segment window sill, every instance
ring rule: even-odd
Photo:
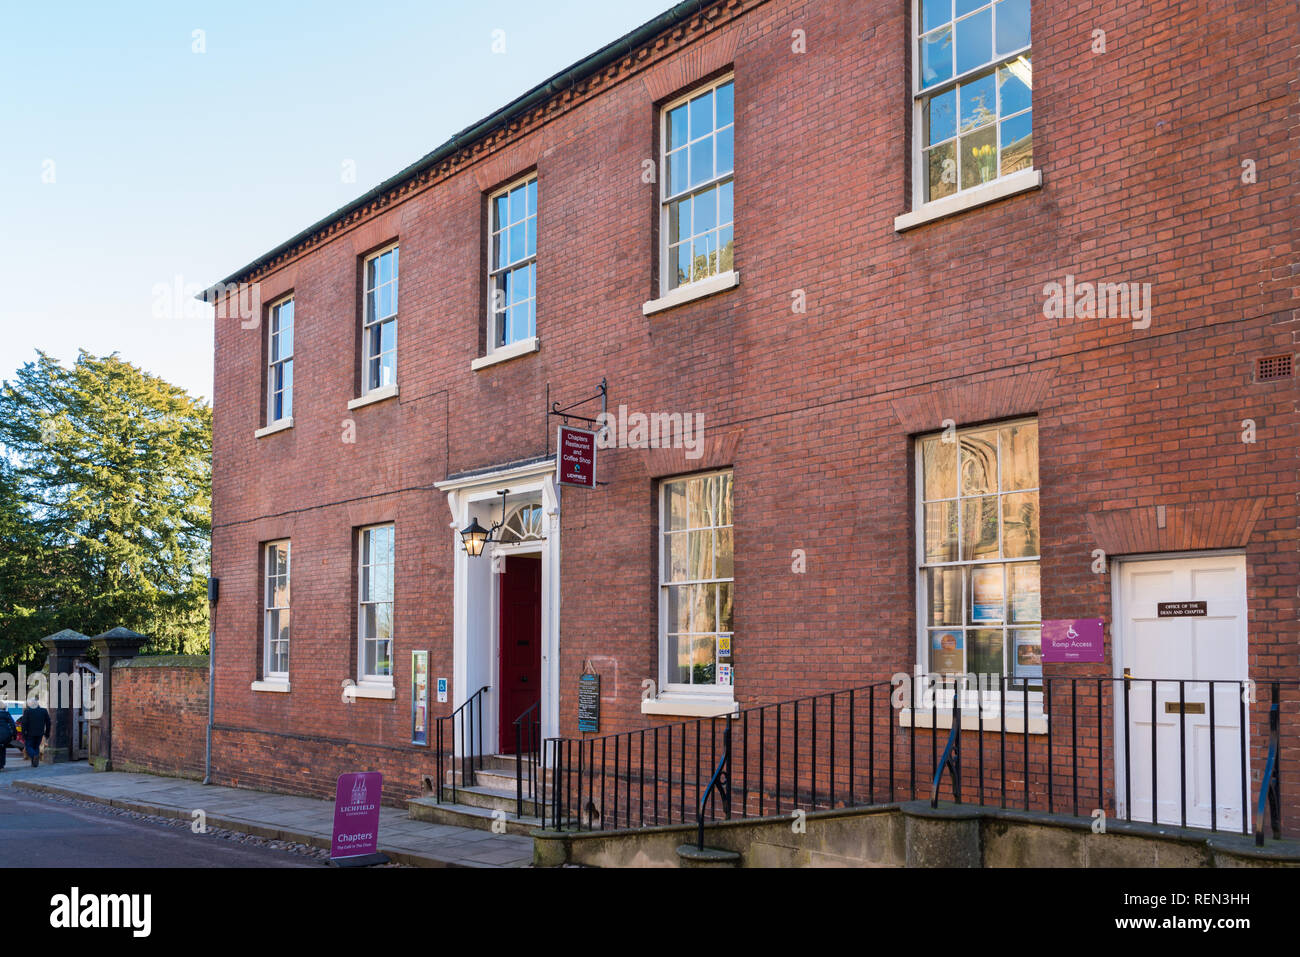
[[[495,350],[488,355],[476,358],[471,362],[471,369],[475,371],[525,355],[537,352],[540,346],[539,338],[533,336],[499,348]]]
[[[287,693],[290,691],[290,682],[286,679],[271,679],[267,680],[258,680],[251,683],[251,690],[255,692],[264,692]]]
[[[641,714],[693,717],[715,717],[737,713],[739,709],[734,699],[714,696],[673,695],[666,694],[656,698],[642,700],[641,707]]]
[[[396,695],[394,686],[390,684],[358,683],[349,685],[344,688],[344,698],[366,698],[388,700],[395,700]]]
[[[258,439],[292,428],[294,423],[292,417],[277,421],[255,431],[254,438]]]
[[[399,393],[398,385],[394,383],[371,391],[365,395],[349,401],[347,405],[348,410],[353,410],[357,408],[397,397]]]
[[[734,270],[677,288],[661,298],[649,301],[643,304],[643,314],[647,316],[690,302],[722,292],[738,286],[740,279],[740,273]]]
[[[952,709],[938,709],[937,714],[933,711],[921,710],[915,711],[905,708],[899,710],[899,726],[927,729],[937,726],[939,730],[949,730],[952,726]],[[1007,713],[1004,720],[999,716],[984,716],[982,729],[986,732],[1000,732],[1005,728],[1006,733],[1024,733],[1024,719],[1022,714]],[[1031,706],[1028,724],[1028,734],[1043,735],[1048,734],[1048,719],[1046,715],[1034,713]],[[961,715],[961,730],[978,732],[981,728],[979,715],[973,710],[962,710]]]
[[[894,227],[897,232],[903,232],[929,222],[1041,187],[1041,172],[1035,169],[1019,171],[1004,178],[927,203],[914,211],[894,218]]]

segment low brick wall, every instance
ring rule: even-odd
[[[202,779],[205,768],[208,703],[208,656],[190,655],[141,657],[122,662],[114,667],[112,679],[112,759],[114,771],[142,771],[173,776]]]

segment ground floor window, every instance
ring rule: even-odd
[[[362,529],[359,534],[359,668],[361,680],[391,681],[393,673],[393,607],[394,529],[391,524]]]
[[[290,623],[290,541],[269,542],[265,547],[264,643],[263,676],[268,679],[288,679],[288,667]]]
[[[662,688],[669,691],[709,691],[730,693],[735,681],[735,653],[733,625],[734,574],[733,547],[732,472],[722,471],[663,481],[660,490],[660,647]]]
[[[952,429],[917,440],[917,553],[921,670],[928,673],[1005,676],[1015,688],[1042,677],[1039,551],[1038,432],[1035,419],[962,429]]]

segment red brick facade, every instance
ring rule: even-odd
[[[1092,572],[1093,555],[1241,547],[1248,566],[1251,677],[1297,678],[1297,456],[1300,446],[1295,380],[1255,381],[1256,358],[1296,350],[1298,8],[1287,3],[1213,5],[1034,2],[1034,160],[1041,188],[898,233],[893,220],[911,209],[910,4],[893,0],[728,0],[674,29],[607,69],[241,278],[260,283],[263,304],[292,290],[297,305],[293,428],[255,440],[265,421],[265,331],[220,319],[216,326],[213,574],[222,581],[216,624],[215,781],[329,795],[341,770],[382,769],[389,802],[418,793],[434,762],[410,740],[410,650],[429,649],[431,676],[453,673],[455,543],[440,480],[543,455],[554,440],[545,398],[577,400],[606,377],[611,407],[703,413],[708,443],[700,460],[669,451],[603,451],[599,491],[566,490],[561,511],[560,730],[576,736],[577,677],[589,657],[605,658],[602,732],[656,724],[641,713],[642,680],[658,678],[657,479],[719,465],[735,469],[736,698],[743,706],[858,685],[912,670],[916,657],[914,435],[1025,414],[1040,422],[1043,617],[1111,619],[1111,576]],[[657,295],[657,188],[642,181],[643,162],[657,155],[657,105],[727,68],[735,71],[737,288],[646,317],[641,304]],[[472,372],[483,351],[485,192],[535,167],[539,178],[538,352]],[[356,528],[381,521],[396,525],[396,700],[342,701],[342,682],[356,676]],[[360,256],[395,240],[402,244],[396,399],[357,408]],[[261,641],[260,543],[284,538],[293,543],[291,693],[256,693]],[[1044,318],[1044,286],[1065,279],[1151,283],[1152,320]],[[1106,664],[1054,668],[1062,675],[1112,675]],[[1282,794],[1300,792],[1300,760],[1291,758]],[[791,573],[793,550],[806,552],[806,574]],[[1254,419],[1258,441],[1242,443],[1243,419]],[[1105,29],[1107,53],[1093,53],[1093,30]],[[804,31],[807,52],[792,52],[794,30]]]

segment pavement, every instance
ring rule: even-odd
[[[10,751],[8,766],[0,775],[0,790],[42,792],[156,816],[192,821],[196,810],[203,810],[206,824],[267,839],[329,848],[332,839],[333,801],[197,783],[193,781],[139,773],[93,771],[85,762],[46,764],[33,769]],[[427,867],[528,867],[533,861],[533,843],[530,837],[411,820],[404,810],[384,806],[380,811],[379,850],[397,863]]]

